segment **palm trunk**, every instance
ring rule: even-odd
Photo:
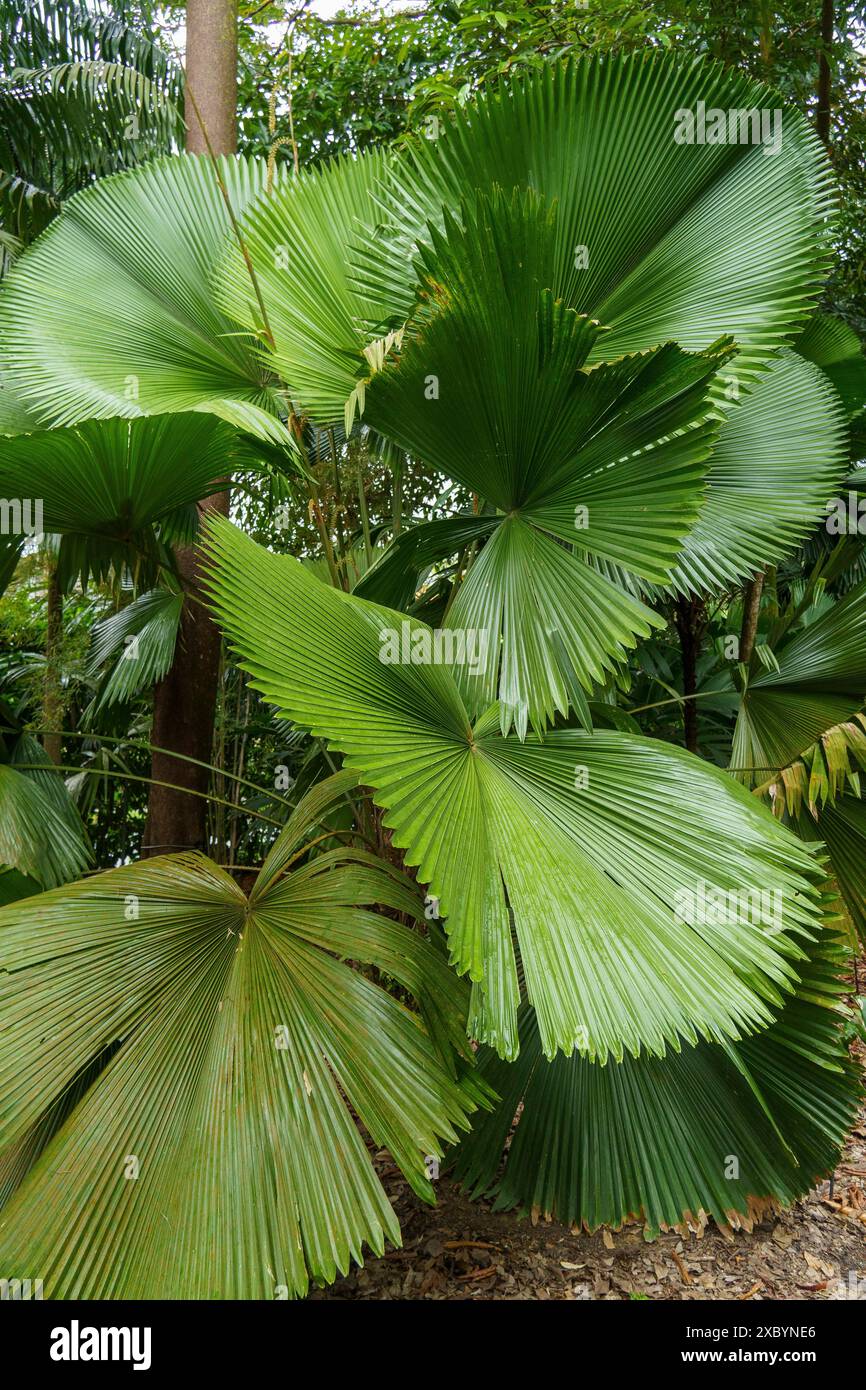
[[[706,623],[704,603],[701,599],[677,599],[675,622],[680,642],[683,674],[682,678],[683,692],[684,743],[689,752],[698,753],[698,716],[695,697],[697,688],[697,664]]]
[[[47,599],[47,617],[45,651],[46,657],[43,699],[43,720],[46,731],[42,738],[43,747],[54,763],[62,763],[62,749],[63,699],[61,661],[63,626],[63,596],[58,577],[56,558],[52,555],[48,560]]]
[[[152,755],[148,818],[142,851],[147,855],[191,848],[207,849],[207,813],[208,769],[171,756],[172,751],[208,764],[212,758],[214,720],[220,669],[220,632],[201,603],[201,572],[195,548],[189,547],[178,551],[177,562],[186,597],[173,667],[155,689],[152,744],[168,751]],[[187,151],[202,156],[226,154],[236,151],[237,61],[237,0],[189,0],[187,7],[186,94]],[[200,511],[213,510],[228,515],[229,492],[212,495],[200,505]],[[158,783],[172,783],[198,795],[172,789]]]
[[[830,145],[832,96],[831,64],[830,60],[835,28],[835,11],[834,0],[822,0],[821,13],[821,46],[819,57],[817,96],[816,127],[818,135],[828,149]]]
[[[765,574],[761,572],[748,582],[744,590],[743,607],[743,615],[738,653],[740,662],[748,664],[751,659],[757,632]]]

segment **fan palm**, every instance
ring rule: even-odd
[[[60,1293],[176,1293],[243,1296],[303,1288],[393,1232],[337,1088],[425,1195],[422,1154],[453,1138],[484,1088],[447,1064],[466,1020],[501,1104],[462,1152],[459,1170],[475,1191],[487,1190],[519,1099],[525,1107],[502,1195],[591,1226],[640,1214],[650,1230],[692,1218],[742,1221],[803,1191],[837,1154],[858,1093],[837,1020],[839,953],[822,849],[797,837],[733,777],[662,741],[592,726],[592,697],[603,697],[631,647],[657,625],[656,590],[696,593],[738,581],[797,546],[846,472],[844,412],[821,367],[792,350],[820,291],[833,198],[825,156],[803,121],[792,114],[774,158],[747,144],[680,146],[673,137],[677,109],[776,107],[772,92],[718,68],[658,56],[552,67],[461,114],[440,141],[396,160],[375,154],[271,187],[260,165],[175,158],[107,180],[80,195],[11,273],[2,311],[10,383],[42,425],[84,428],[87,416],[217,416],[284,445],[298,415],[323,428],[361,416],[378,437],[443,472],[473,496],[473,509],[405,532],[351,595],[216,518],[207,532],[212,606],[254,686],[279,714],[342,755],[341,792],[358,783],[381,810],[389,844],[440,906],[452,965],[473,983],[468,1005],[437,949],[368,904],[419,917],[420,891],[355,850],[326,851],[279,878],[301,846],[297,829],[284,831],[248,899],[217,867],[188,856],[129,867],[0,912],[10,1017],[20,1034],[38,994],[65,1045],[38,1050],[10,1091],[6,1144],[18,1156],[69,1086],[120,1044],[12,1196],[0,1239],[6,1264],[37,1257]],[[420,571],[460,554],[443,631],[408,616]],[[428,1030],[347,966],[345,959],[375,962],[420,1001]],[[857,597],[838,618],[843,719],[856,683]],[[806,628],[790,658],[795,677],[820,681],[820,641]],[[57,1238],[84,1192],[96,1192],[100,1217]],[[278,1062],[264,1041],[284,1023],[288,1054]],[[123,1186],[122,1154],[143,1158],[141,1178]],[[762,677],[750,674],[751,723],[760,719]],[[74,1183],[59,1182],[70,1152],[78,1154]],[[722,909],[694,910],[704,888]],[[126,896],[141,915],[121,921]]]
[[[122,868],[20,903],[0,916],[3,1015],[10,1025],[0,1058],[4,1095],[0,1158],[21,1178],[18,1151],[29,1144],[30,1167],[8,1201],[0,1221],[0,1266],[38,1264],[51,1297],[279,1298],[306,1291],[309,1276],[330,1280],[368,1245],[381,1252],[385,1238],[399,1241],[399,1229],[348,1106],[358,1115],[376,1144],[386,1144],[416,1192],[428,1201],[434,1196],[424,1162],[465,1127],[481,1088],[458,1080],[454,1061],[467,1050],[463,1028],[465,1003],[442,955],[409,927],[369,909],[373,903],[423,921],[423,899],[402,876],[362,850],[328,846],[321,819],[355,780],[341,772],[301,801],[275,844],[247,898],[225,870],[193,853]],[[423,1021],[346,961],[376,965],[421,1001]],[[71,1086],[107,1052],[110,1058],[70,1112],[45,1123]],[[93,1215],[83,1239],[77,1227],[83,1203]]]

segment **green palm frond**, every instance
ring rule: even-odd
[[[64,200],[97,177],[132,166],[182,143],[184,124],[181,112],[182,72],[156,41],[117,16],[116,7],[51,0],[2,0],[0,7],[0,224],[23,244],[32,240],[60,210]]]
[[[376,430],[488,501],[501,521],[472,566],[448,615],[447,627],[485,632],[493,657],[481,677],[454,672],[472,714],[499,698],[504,732],[514,723],[522,736],[529,722],[538,730],[570,706],[569,682],[588,690],[657,620],[649,610],[599,574],[575,549],[612,561],[649,580],[664,582],[703,502],[706,462],[718,431],[708,396],[712,378],[730,352],[724,343],[706,354],[688,355],[672,344],[585,371],[585,365],[602,333],[598,325],[555,302],[544,286],[544,271],[555,235],[555,213],[530,196],[494,197],[463,211],[462,227],[451,218],[424,259],[423,277],[428,303],[398,357],[374,376],[366,391],[366,417]]]
[[[789,764],[756,788],[756,795],[769,797],[775,816],[787,820],[793,830],[806,842],[822,841],[829,856],[829,866],[855,930],[866,942],[866,806],[862,799],[864,789],[860,774],[866,770],[866,714],[858,711],[850,719],[824,730],[819,739]]]
[[[408,609],[415,599],[420,578],[427,575],[432,568],[491,535],[501,525],[501,518],[492,513],[476,515],[461,513],[457,515],[417,525],[401,532],[380,555],[374,564],[359,580],[353,591],[357,596],[393,609]]]
[[[288,822],[248,899],[224,869],[192,853],[120,868],[0,911],[0,1003],[4,1024],[0,1063],[4,1104],[0,1126],[0,1157],[27,1137],[81,1073],[112,1046],[117,1049],[47,1144],[0,1216],[0,1264],[5,1270],[38,1263],[49,1298],[271,1298],[305,1293],[310,1279],[331,1280],[368,1246],[380,1254],[387,1239],[399,1244],[399,1229],[351,1111],[377,1144],[386,1146],[419,1196],[434,1200],[424,1161],[456,1138],[485,1089],[454,1071],[454,1047],[469,1055],[463,1035],[465,999],[441,955],[411,928],[371,910],[374,904],[423,920],[423,901],[412,884],[365,853],[345,848],[309,856],[304,836],[354,780],[342,772],[314,792]],[[406,986],[434,1018],[451,1054],[444,1057],[417,1017],[347,961],[374,965]],[[92,1216],[83,1230],[77,1218],[84,1205]]]
[[[253,469],[257,463],[254,451],[232,428],[204,411],[166,416],[94,420],[72,428],[39,431],[0,439],[0,493],[4,498],[36,498],[41,506],[41,530],[61,536],[58,565],[64,583],[128,571],[136,574],[159,561],[159,536],[171,538],[176,512],[224,487],[234,468]]]
[[[48,889],[64,884],[83,873],[91,859],[85,831],[60,775],[36,739],[26,733],[16,740],[9,763],[0,763],[0,864],[16,870]]]
[[[85,170],[91,177],[109,174],[170,149],[173,142],[181,142],[184,127],[181,113],[148,76],[122,64],[90,60],[40,68],[17,67],[0,81],[0,117],[3,133],[0,142],[0,166],[6,174],[41,182],[57,205],[72,196],[83,184]]]
[[[1,363],[0,364],[0,436],[15,435],[34,431],[40,428],[39,419],[22,401],[18,392],[10,383]]]
[[[421,142],[390,173],[383,192],[384,226],[371,236],[357,274],[367,293],[390,306],[389,328],[409,317],[414,301],[409,267],[446,208],[455,213],[472,190],[531,188],[559,209],[555,247],[544,285],[567,305],[612,327],[591,360],[609,359],[673,340],[689,351],[702,351],[724,334],[742,348],[737,370],[744,381],[804,322],[814,302],[829,249],[826,220],[832,204],[830,168],[819,142],[801,113],[783,110],[784,137],[776,154],[752,143],[735,143],[679,143],[680,112],[708,109],[772,111],[781,104],[775,92],[722,66],[675,55],[643,52],[547,66],[457,112],[436,141]]]
[[[671,581],[676,590],[687,593],[719,592],[792,553],[826,514],[826,501],[841,488],[847,467],[847,443],[844,417],[833,391],[817,368],[794,353],[785,349],[753,386],[747,387],[738,402],[716,397],[725,421],[708,463],[706,502],[695,528],[687,535]],[[737,358],[729,378],[736,380]]]
[[[270,555],[223,520],[208,523],[213,601],[220,622],[256,687],[280,714],[330,742],[372,790],[397,845],[442,907],[454,965],[477,982],[472,1028],[504,1055],[516,1056],[518,988],[511,919],[547,1055],[580,1047],[592,1059],[644,1050],[659,1054],[684,1039],[732,1037],[765,1024],[794,979],[798,935],[815,926],[817,863],[758,802],[723,773],[675,748],[617,733],[548,732],[544,741],[501,737],[496,706],[472,725],[449,668],[433,656],[436,635],[423,624],[327,587],[292,558]],[[785,907],[782,929],[770,931],[737,913],[723,926],[694,927],[677,906],[703,880],[726,891],[745,886],[779,889]]]
[[[62,63],[91,60],[122,63],[139,71],[156,83],[177,106],[182,95],[183,73],[163,47],[138,24],[132,25],[109,0],[90,0],[85,4],[77,0],[0,0],[0,66],[5,73],[17,67],[51,67]]]
[[[792,822],[793,827],[806,841],[821,840],[826,849],[833,876],[861,945],[866,945],[866,804],[860,794],[845,794],[826,804],[815,814],[804,808]]]
[[[96,675],[111,657],[117,658],[96,702],[95,712],[116,703],[128,701],[141,691],[153,685],[167,673],[173,662],[183,604],[183,595],[162,588],[143,593],[122,609],[94,626],[88,666],[91,675]]]
[[[2,320],[9,385],[46,425],[68,425],[88,418],[208,410],[243,428],[291,448],[291,437],[278,418],[283,406],[246,335],[215,306],[210,276],[234,233],[218,181],[220,178],[237,215],[263,185],[266,165],[256,161],[220,159],[218,174],[211,160],[186,155],[154,161],[140,169],[106,178],[70,199],[62,218],[16,261],[3,293]]]
[[[493,1113],[481,1116],[456,1151],[456,1175],[473,1197],[495,1195],[494,1210],[522,1207],[589,1230],[639,1220],[648,1236],[670,1227],[702,1229],[711,1216],[719,1225],[752,1228],[753,1223],[802,1196],[838,1162],[845,1135],[855,1118],[863,1086],[858,1067],[850,1058],[840,1032],[841,973],[847,959],[834,932],[827,928],[809,952],[796,992],[766,1031],[728,1049],[705,1042],[659,1058],[630,1059],[600,1067],[576,1056],[545,1061],[533,1012],[525,1007],[521,1021],[522,1052],[516,1063],[505,1063],[486,1047],[479,1054],[479,1071],[502,1098]],[[506,1141],[518,1110],[520,1117],[501,1172]]]
[[[866,583],[861,583],[801,630],[794,633],[774,652],[775,660],[752,673],[741,697],[730,762],[738,777],[752,785],[765,782],[804,755],[827,730],[848,720],[863,707],[866,696]]]
[[[235,243],[214,275],[214,292],[221,307],[260,343],[263,363],[285,380],[299,413],[310,416],[319,426],[343,425],[347,400],[371,367],[362,350],[372,342],[364,327],[378,313],[379,305],[350,280],[350,248],[362,231],[374,228],[379,216],[374,195],[390,163],[387,154],[371,152],[358,159],[344,158],[278,183],[274,190],[253,200],[242,218],[242,234],[267,308],[267,326],[251,290],[249,271]]]
[[[861,793],[860,772],[866,769],[866,713],[854,713],[849,720],[826,729],[819,738],[790,763],[768,778],[756,788],[757,794],[770,796],[775,814],[797,817],[805,805],[812,813],[832,803],[851,790],[858,798]]]
[[[851,419],[866,410],[866,358],[861,341],[848,325],[834,316],[820,313],[813,316],[793,345],[796,352],[819,367],[830,379],[842,402],[847,417]]]

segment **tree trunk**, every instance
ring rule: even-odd
[[[187,128],[186,149],[195,154],[234,154],[237,147],[238,0],[188,0],[186,26],[186,82],[185,117]]]
[[[743,607],[743,614],[738,655],[740,662],[748,664],[751,658],[756,637],[761,604],[761,600],[765,575],[761,572],[748,582],[744,590]]]
[[[215,711],[220,668],[220,632],[201,603],[200,565],[194,547],[185,547],[177,552],[177,562],[186,595],[174,661],[169,673],[155,688],[152,745],[169,751],[152,753],[148,820],[141,852],[152,855],[191,848],[207,850],[207,794],[211,777],[208,770],[182,758],[211,762]],[[235,153],[237,140],[237,0],[188,0],[186,34],[186,93],[187,151],[204,156]],[[229,514],[229,492],[209,496],[198,508]],[[174,790],[160,782],[189,789]]]
[[[697,664],[706,623],[705,608],[702,599],[677,599],[675,622],[680,642],[683,673],[682,680],[684,701],[683,708],[685,746],[691,752],[698,753],[698,715],[695,697],[697,686]]]
[[[831,75],[831,52],[834,39],[835,23],[835,11],[834,0],[822,0],[821,13],[821,45],[819,57],[816,121],[817,134],[829,150],[831,131],[832,88]]]
[[[59,765],[62,760],[62,729],[64,708],[61,665],[63,626],[63,596],[58,578],[56,557],[52,554],[48,558],[47,594],[47,616],[45,650],[45,668],[43,698],[43,720],[46,731],[42,738],[43,747],[54,763]]]

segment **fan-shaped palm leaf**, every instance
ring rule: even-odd
[[[677,56],[644,53],[583,60],[566,66],[552,66],[483,97],[454,116],[436,141],[421,143],[390,174],[382,200],[389,217],[371,240],[359,276],[368,292],[392,307],[391,327],[408,316],[414,303],[408,269],[432,222],[440,226],[444,208],[455,212],[474,189],[531,187],[559,209],[553,254],[544,283],[562,302],[611,326],[611,333],[596,345],[592,360],[607,359],[673,339],[690,351],[702,351],[722,335],[731,335],[742,349],[737,369],[744,379],[804,321],[815,297],[826,252],[826,218],[830,203],[830,170],[817,139],[799,112],[777,111],[779,146],[774,154],[755,138],[750,119],[741,132],[739,113],[776,111],[780,99],[765,86],[716,65]],[[701,143],[699,104],[709,117],[722,112],[721,131]],[[687,140],[689,111],[694,139]]]
[[[62,536],[58,568],[64,582],[91,574],[102,577],[125,566],[134,572],[156,556],[155,526],[170,536],[173,513],[223,487],[235,468],[251,469],[257,462],[255,455],[232,428],[206,413],[191,413],[151,418],[94,420],[73,428],[42,431],[0,439],[0,492],[5,498],[34,498],[41,506],[41,530]]]
[[[350,247],[363,230],[373,229],[379,216],[374,196],[388,165],[388,156],[372,151],[359,159],[344,158],[279,184],[272,192],[256,198],[247,209],[241,224],[245,248],[251,257],[267,311],[267,326],[251,289],[249,271],[237,245],[230,246],[214,277],[214,291],[220,305],[261,342],[263,363],[285,380],[299,412],[312,417],[319,425],[343,425],[347,399],[371,367],[362,350],[371,342],[364,325],[381,313],[381,306],[350,281]]]
[[[846,424],[833,392],[818,369],[791,351],[783,350],[776,361],[737,402],[716,398],[725,421],[708,463],[706,502],[695,527],[687,536],[670,582],[681,592],[721,591],[793,552],[826,513],[826,500],[840,488],[847,468]]]
[[[659,1058],[643,1058],[600,1067],[578,1057],[545,1061],[532,1009],[523,1010],[521,1057],[509,1066],[485,1048],[478,1059],[481,1073],[503,1098],[493,1114],[481,1116],[456,1151],[456,1174],[473,1196],[497,1194],[494,1209],[525,1207],[589,1229],[640,1219],[649,1235],[672,1225],[701,1229],[709,1216],[722,1225],[746,1226],[805,1194],[814,1183],[836,1165],[845,1135],[856,1115],[863,1082],[841,1038],[839,1024],[840,975],[846,956],[829,928],[810,950],[797,991],[767,1031],[729,1049],[707,1043]],[[500,1177],[505,1142],[518,1109],[521,1115]]]
[[[90,856],[83,825],[51,760],[34,737],[24,734],[15,742],[10,763],[0,763],[0,864],[15,869],[45,888],[53,888],[77,877],[86,869]]]
[[[619,734],[582,735],[568,729],[525,741],[498,736],[495,705],[473,728],[449,670],[434,659],[434,634],[425,625],[326,587],[291,558],[270,555],[225,522],[208,524],[215,573],[211,582],[218,617],[261,693],[285,716],[332,742],[385,809],[393,840],[442,906],[454,963],[482,984],[473,1027],[503,1054],[515,1055],[518,993],[511,916],[546,1053],[580,1047],[592,1058],[645,1049],[659,1054],[682,1038],[733,1036],[765,1023],[793,977],[796,934],[813,925],[815,863],[756,801],[724,775],[679,750]],[[773,887],[781,894],[784,920],[772,928],[735,912],[723,928],[684,921],[676,903],[702,880],[727,890]]]
[[[650,612],[573,553],[574,545],[649,579],[663,582],[702,504],[706,461],[718,427],[710,417],[709,384],[727,351],[689,356],[672,344],[587,371],[581,370],[600,335],[599,326],[554,302],[544,287],[543,271],[555,230],[555,215],[532,197],[482,199],[463,215],[463,227],[450,218],[423,264],[429,305],[396,362],[375,375],[367,390],[367,418],[376,430],[486,499],[498,512],[501,523],[470,570],[449,613],[448,627],[486,632],[491,659],[481,676],[455,672],[472,713],[500,698],[504,733],[513,720],[522,736],[530,719],[537,729],[569,706],[568,677],[587,688],[653,624]]]
[[[94,627],[89,662],[90,673],[95,675],[109,658],[118,656],[95,705],[95,712],[117,702],[128,701],[141,691],[159,681],[170,669],[174,656],[183,603],[183,595],[164,589],[155,589],[142,594],[122,609]]]
[[[866,410],[866,360],[860,340],[851,328],[841,320],[831,315],[815,314],[794,343],[796,351],[803,357],[817,365],[829,378],[841,399],[849,420]]]
[[[210,277],[233,233],[214,164],[208,159],[182,156],[155,161],[137,170],[103,179],[68,202],[64,215],[16,263],[5,290],[2,316],[10,384],[46,424],[71,424],[93,416],[132,415],[206,409],[278,442],[291,443],[291,437],[277,418],[281,402],[246,338],[215,306]],[[263,185],[264,165],[252,161],[221,159],[218,174],[237,214]]]
[[[51,1297],[268,1298],[306,1292],[309,1276],[330,1280],[368,1245],[380,1253],[386,1238],[400,1242],[397,1224],[348,1107],[392,1154],[419,1196],[433,1200],[423,1158],[454,1138],[481,1091],[471,1082],[462,1088],[415,1015],[345,961],[378,965],[420,998],[450,1047],[461,1044],[463,1014],[457,984],[433,946],[408,927],[369,910],[375,903],[421,919],[424,905],[413,885],[369,855],[346,848],[307,857],[307,840],[330,804],[353,784],[340,773],[297,808],[247,899],[224,870],[197,855],[177,855],[123,868],[0,911],[3,1097],[0,1150],[19,1143],[78,1075],[114,1041],[121,1045],[43,1152],[0,1216],[0,1265],[5,1270],[37,1263]]]

